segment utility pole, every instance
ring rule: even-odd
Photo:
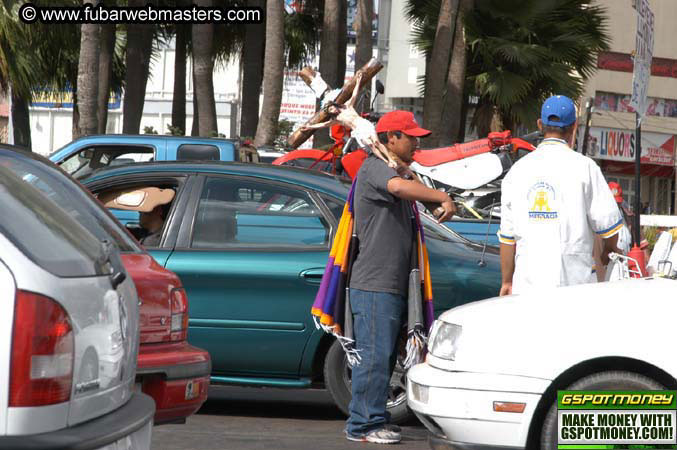
[[[586,102],[586,110],[585,127],[582,145],[581,150],[582,155],[586,155],[587,151],[590,129],[591,122],[593,99],[589,97]]]

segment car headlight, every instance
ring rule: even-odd
[[[458,346],[458,342],[463,328],[459,325],[445,322],[437,320],[431,334],[429,349],[431,354],[436,357],[443,359],[455,360],[455,357]]]

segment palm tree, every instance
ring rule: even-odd
[[[139,132],[145,99],[146,88],[149,72],[155,26],[147,24],[127,24],[126,64],[125,87],[123,105],[123,134],[138,134]],[[128,0],[128,6],[133,7],[144,6],[146,2],[142,0]]]
[[[246,26],[245,33],[245,38],[242,49],[241,60],[241,78],[242,82],[241,89],[241,113],[240,136],[254,137],[258,123],[259,111],[259,103],[262,80],[263,80],[263,64],[265,40],[265,23],[260,24],[250,24]],[[247,4],[252,7],[264,7],[264,0],[249,0]]]
[[[15,144],[30,148],[31,144],[30,125],[28,111],[31,95],[31,90],[36,84],[39,78],[38,74],[32,69],[31,39],[29,39],[29,28],[18,21],[16,9],[19,5],[3,5],[0,12],[0,86],[4,92],[10,92],[12,108],[10,112],[12,118],[14,139]]]
[[[596,53],[607,49],[610,41],[607,29],[607,17],[603,7],[592,4],[587,0],[554,0],[547,2],[536,0],[485,0],[477,3],[465,17],[464,24],[468,51],[466,69],[466,93],[479,97],[472,124],[479,136],[498,126],[513,130],[518,126],[533,127],[543,100],[554,92],[577,98],[581,95],[585,82],[596,69]],[[429,56],[434,38],[434,28],[441,0],[430,0],[423,2],[409,0],[407,11],[410,18],[415,21],[415,44]]]
[[[345,68],[343,65],[343,72],[339,70],[341,54],[340,50],[341,44],[341,29],[342,9],[348,7],[344,4],[348,0],[324,0],[323,16],[321,32],[321,39],[319,61],[319,71],[322,77],[332,89],[344,85],[345,72]],[[331,141],[328,133],[315,133],[313,140],[316,146],[323,146],[330,143]],[[343,60],[345,60],[345,51],[343,54]]]
[[[0,86],[7,92],[11,86],[12,118],[15,144],[31,148],[31,137],[29,117],[29,106],[33,99],[36,89],[62,93],[71,90],[75,93],[77,82],[80,35],[79,26],[70,24],[46,25],[38,22],[28,25],[21,22],[18,17],[18,8],[22,2],[11,0],[4,0],[0,6]],[[45,1],[34,1],[39,6],[50,4]],[[80,5],[79,1],[68,1],[68,5]]]
[[[213,53],[214,31],[214,23],[207,23],[205,24],[196,24],[192,26],[192,43],[193,71],[195,83],[194,88],[194,95],[197,99],[198,105],[199,126],[198,128],[200,136],[209,136],[218,134],[216,115],[213,80],[214,60]],[[208,7],[212,7],[212,0],[197,0],[197,6]]]
[[[445,145],[460,141],[462,132],[461,127],[465,95],[466,64],[467,66],[465,30],[463,25],[464,17],[474,7],[474,0],[460,0],[459,10],[456,16],[456,21],[453,44],[448,73],[446,77],[446,92],[441,120],[443,126],[438,134],[438,142],[434,145]]]
[[[100,24],[101,35],[100,42],[99,65],[98,95],[97,106],[97,112],[98,124],[97,131],[100,135],[106,133],[108,110],[108,104],[110,96],[111,86],[111,80],[113,76],[113,69],[115,53],[116,35],[116,28],[115,24]]]
[[[255,140],[255,146],[273,143],[276,135],[282,96],[284,64],[284,0],[267,0],[266,11],[266,32],[265,55],[263,82],[264,97],[263,98],[262,111],[257,128]]]
[[[442,0],[432,49],[430,56],[430,61],[426,64],[424,105],[423,112],[423,121],[424,127],[432,131],[431,135],[425,139],[425,144],[430,147],[438,146],[442,130],[441,123],[444,101],[443,93],[446,82],[449,63],[454,36],[459,0]]]
[[[355,20],[356,30],[355,69],[362,67],[371,60],[373,53],[373,39],[372,34],[373,10],[373,0],[358,0],[357,5],[357,12]],[[366,95],[366,99],[370,98],[370,91],[369,86],[365,86]],[[367,108],[369,104],[369,100],[367,100]]]
[[[99,124],[97,112],[99,89],[98,83],[99,77],[100,26],[97,24],[81,24],[81,38],[77,81],[78,91],[79,122],[73,138],[77,138],[81,136],[94,134],[98,131]],[[88,3],[88,0],[83,0]]]

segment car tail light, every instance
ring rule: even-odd
[[[171,296],[171,341],[181,341],[186,339],[188,326],[188,301],[185,290],[181,288],[172,289]]]
[[[40,406],[61,403],[70,400],[73,370],[74,350],[74,339],[71,322],[66,311],[54,300],[38,294],[19,290],[16,296],[13,333],[12,338],[9,401],[9,406],[14,407]]]

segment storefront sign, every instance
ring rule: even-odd
[[[589,134],[588,155],[596,159],[629,162],[633,162],[635,158],[636,144],[636,137],[634,131],[608,128],[592,127]],[[675,136],[666,134],[642,132],[642,155],[641,160],[642,164],[650,164],[670,166],[674,166],[675,148]]]

